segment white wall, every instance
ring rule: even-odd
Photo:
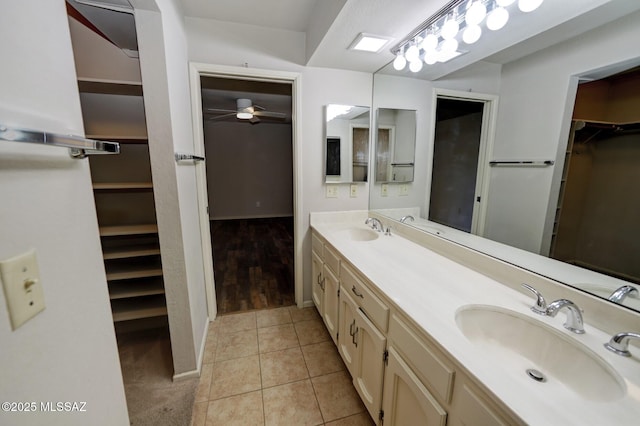
[[[548,247],[558,195],[559,178],[562,170],[577,82],[573,77],[616,63],[637,60],[639,53],[637,41],[640,37],[640,13],[636,12],[571,40],[546,49],[504,66],[501,79],[500,102],[495,144],[492,159],[522,159],[555,160],[555,166],[544,168],[492,168],[491,175],[489,201],[485,231],[486,237],[533,252],[545,252]]]
[[[129,425],[105,275],[100,248],[96,215],[87,160],[71,160],[66,149],[0,141],[0,191],[3,201],[0,205],[0,259],[6,259],[32,248],[36,248],[46,306],[44,311],[15,331],[11,331],[4,296],[0,291],[0,401],[86,401],[86,413],[0,413],[0,425]],[[3,124],[62,133],[84,135],[65,2],[39,2],[37,9],[29,2],[14,2],[4,6],[0,18],[0,52],[5,59],[0,70],[0,114]]]
[[[273,217],[293,216],[292,153],[292,129],[290,124],[276,124],[264,122],[254,125],[247,123],[217,121],[205,121],[205,146],[207,162],[207,186],[209,195],[210,219],[223,219]]]
[[[181,12],[175,0],[156,0],[159,13],[154,5],[144,0],[131,2],[136,9],[136,27],[140,52],[140,61],[143,84],[156,208],[159,231],[175,376],[184,377],[198,373],[207,324],[207,311],[204,282],[204,266],[200,237],[200,227],[196,186],[196,168],[192,165],[178,165],[174,159],[174,152],[194,153],[188,74],[187,47]]]

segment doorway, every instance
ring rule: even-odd
[[[495,98],[483,95],[463,97],[456,93],[437,91],[435,96],[434,121],[433,155],[428,214],[428,220],[466,232],[481,235],[483,230],[484,212],[482,200],[487,191],[487,182],[485,178],[485,166],[489,144],[489,137]]]
[[[299,152],[296,148],[299,129],[296,118],[299,106],[299,77],[297,73],[277,72],[191,63],[190,68],[193,118],[195,142],[194,151],[206,157],[206,167],[202,162],[198,167],[197,176],[201,222],[201,239],[205,263],[205,272],[209,319],[214,320],[217,314],[293,304],[303,307],[300,217]],[[205,90],[221,90],[227,92],[226,105],[208,105]],[[253,121],[238,123],[238,108],[252,107]],[[284,109],[268,100],[270,96],[287,97],[288,106]],[[230,284],[234,281],[257,285],[243,290],[231,290]],[[219,248],[232,256],[216,254],[216,235],[228,248]],[[258,144],[260,132],[271,135],[271,142]],[[286,175],[287,183],[273,183],[274,175]],[[266,271],[259,265],[264,259],[276,266]],[[205,139],[217,139],[218,147],[205,146]],[[231,272],[227,265],[244,267],[243,272]],[[219,225],[226,221],[229,226],[224,229]],[[252,244],[248,237],[257,238]],[[287,204],[287,209],[276,208]],[[288,131],[281,130],[286,124]],[[288,150],[281,150],[285,144]]]

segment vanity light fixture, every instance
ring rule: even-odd
[[[351,50],[363,51],[376,53],[381,51],[384,46],[388,44],[391,39],[390,37],[379,36],[365,33],[360,33],[354,40],[349,47],[350,51]]]
[[[508,22],[510,15],[507,8],[516,2],[516,0],[452,0],[424,22],[409,35],[390,50],[396,56],[393,62],[394,69],[400,71],[406,68],[408,62],[411,72],[418,72],[422,69],[423,64],[432,65],[438,62],[446,62],[467,52],[458,48],[460,44],[470,45],[477,42],[481,38],[483,31],[482,24],[492,31],[496,31],[504,27]],[[519,11],[527,13],[536,10],[545,0],[517,0]]]

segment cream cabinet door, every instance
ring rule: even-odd
[[[338,349],[341,356],[352,377],[355,375],[356,351],[357,351],[355,329],[356,331],[356,319],[358,308],[355,302],[344,288],[341,285],[341,292],[339,300],[339,311],[338,322],[339,326]]]
[[[312,298],[315,305],[317,309],[321,316],[323,316],[324,290],[323,263],[322,258],[314,251],[312,251]]]
[[[335,344],[337,345],[338,324],[339,310],[339,283],[338,279],[327,265],[324,265],[323,273],[324,283],[323,319],[329,333]]]
[[[445,426],[447,419],[447,414],[396,351],[391,346],[388,351],[388,364],[385,371],[383,405],[382,404],[384,426],[422,425],[427,426]]]
[[[357,359],[355,363],[355,372],[352,374],[354,385],[364,404],[373,419],[378,419],[381,406],[382,392],[384,373],[384,355],[386,344],[386,338],[373,324],[364,314],[362,310],[358,309],[356,319],[355,339],[356,345],[356,353]]]

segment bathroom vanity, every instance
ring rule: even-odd
[[[597,323],[604,331],[593,326],[595,316],[602,314],[596,298],[556,285],[552,281],[441,238],[383,218],[383,230],[392,227],[389,234],[374,230],[364,224],[370,212],[311,213],[313,300],[353,379],[353,384],[372,418],[379,425],[464,425],[635,424],[640,416],[640,349],[631,346],[632,357],[622,357],[603,348],[616,331],[640,331],[637,314],[620,311]],[[556,296],[571,299],[583,310],[585,334],[575,334],[563,327],[566,310],[555,317],[537,315],[530,310],[536,299],[526,290],[516,290],[525,280],[552,301]]]

